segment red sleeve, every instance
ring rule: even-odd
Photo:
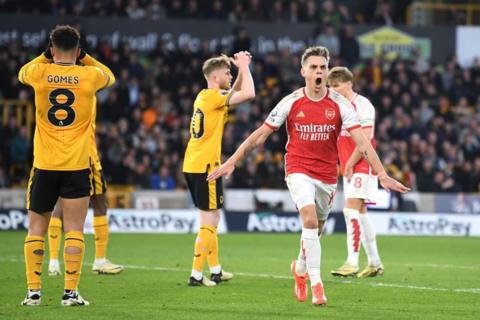
[[[280,128],[278,127],[272,126],[272,125],[266,122],[264,122],[265,125],[271,129],[275,131],[276,131]]]
[[[361,128],[361,125],[357,124],[359,125],[355,125],[348,128],[346,130],[350,132],[352,130],[359,128]]]

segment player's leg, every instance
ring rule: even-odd
[[[48,171],[32,168],[27,189],[27,206],[29,223],[28,234],[25,239],[24,244],[24,252],[26,271],[27,287],[28,289],[26,298],[20,303],[25,306],[35,306],[40,304],[41,300],[41,277],[45,245],[45,235],[48,228],[51,213],[58,195],[58,182],[55,173]]]
[[[109,237],[109,228],[107,212],[108,203],[107,202],[106,193],[102,193],[100,194],[95,194],[90,197],[90,201],[93,211],[94,216],[93,219],[93,225],[95,236],[95,258],[92,271],[101,274],[117,274],[123,271],[124,267],[121,265],[111,263],[106,257],[106,255]]]
[[[355,276],[359,270],[359,255],[361,244],[361,233],[359,212],[363,205],[364,201],[363,199],[353,198],[346,198],[345,206],[343,210],[346,227],[346,240],[348,256],[344,264],[335,270],[330,271],[333,276]]]
[[[76,171],[64,172],[62,178],[62,184],[59,201],[63,211],[63,222],[65,235],[64,252],[65,278],[64,294],[62,300],[62,306],[85,306],[90,304],[79,295],[78,288],[85,250],[83,229],[89,205],[91,184],[90,183],[90,169]]]
[[[312,291],[312,303],[318,305],[322,305],[326,303],[326,299],[323,292],[323,285],[320,274],[320,265],[321,249],[319,239],[319,228],[316,210],[316,189],[315,182],[307,176],[302,174],[289,174],[286,179],[287,185],[293,200],[299,210],[302,224],[302,232],[300,242],[300,247],[299,260],[293,261],[291,267],[295,280],[294,292],[297,300],[301,302],[305,301],[308,295],[307,274],[310,279]]]
[[[222,179],[217,179],[218,180],[209,183],[209,196],[211,201],[214,197],[217,209],[211,212],[216,214],[213,216],[206,216],[202,217],[202,212],[201,215],[200,225],[213,226],[210,244],[210,248],[208,252],[207,261],[210,270],[210,280],[218,284],[222,281],[228,281],[232,279],[234,274],[224,271],[219,261],[218,231],[218,227],[220,220],[221,212],[220,210],[223,206],[223,198],[224,200],[223,192]],[[205,217],[207,217],[207,221],[203,221]]]
[[[212,191],[212,184],[206,181],[206,174],[186,173],[185,175],[189,189],[191,193],[192,199],[195,205],[199,209],[200,227],[194,245],[194,254],[191,274],[187,283],[191,286],[214,286],[216,283],[203,276],[203,269],[209,253],[211,249],[219,219],[219,210],[216,209],[217,204],[215,194],[215,187]],[[214,180],[213,186],[216,185]]]
[[[348,183],[346,178],[343,178],[344,188],[345,206],[343,210],[346,227],[346,240],[348,256],[344,264],[338,268],[331,271],[331,274],[335,276],[355,276],[359,270],[359,257],[361,242],[360,211],[364,204],[365,200],[368,197],[369,175],[356,172]]]
[[[56,276],[61,275],[59,260],[59,255],[61,239],[62,231],[62,209],[57,200],[57,203],[52,213],[48,229],[49,258],[48,276]]]
[[[366,206],[364,204],[360,212],[360,223],[362,231],[362,242],[363,246],[368,258],[368,263],[367,267],[358,274],[358,278],[372,277],[379,276],[384,274],[384,267],[382,263],[379,255],[378,250],[376,239],[376,234],[368,215]]]

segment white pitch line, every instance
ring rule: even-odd
[[[377,282],[370,282],[356,281],[341,279],[330,279],[326,280],[322,280],[325,282],[349,284],[376,287],[398,288],[402,289],[425,290],[444,292],[465,293],[480,294],[480,288],[459,288],[455,289],[431,287],[397,284]],[[153,266],[131,265],[123,265],[127,269],[134,269],[149,270],[173,272],[190,272],[190,269]],[[269,278],[287,280],[293,280],[292,276],[279,275],[260,273],[235,272],[236,275],[259,278]],[[12,259],[0,259],[0,261],[9,262],[24,262],[20,259],[10,258]],[[90,266],[94,265],[91,263],[84,263],[84,265]]]

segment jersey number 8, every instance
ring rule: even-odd
[[[49,95],[49,100],[52,106],[48,111],[48,118],[49,122],[56,126],[60,127],[67,126],[73,123],[75,119],[75,110],[71,107],[75,100],[74,93],[70,90],[64,88],[60,88],[52,91]],[[62,110],[66,112],[66,116],[61,119],[57,118],[56,112]],[[59,103],[57,99],[59,95],[63,95],[67,98],[65,102]]]

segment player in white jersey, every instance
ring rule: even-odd
[[[306,301],[308,293],[307,279],[310,279],[312,294],[312,305],[325,305],[327,300],[320,274],[320,263],[321,251],[319,235],[328,216],[337,184],[337,167],[338,159],[337,140],[343,125],[349,131],[361,153],[378,173],[378,178],[384,188],[406,193],[409,189],[387,175],[375,151],[363,134],[355,110],[349,101],[339,94],[326,87],[329,53],[325,47],[312,47],[305,51],[301,60],[301,73],[305,80],[305,87],[297,90],[280,101],[272,111],[263,125],[252,133],[223,165],[208,176],[208,180],[212,181],[225,175],[229,178],[238,163],[252,150],[265,142],[266,138],[286,122],[288,138],[285,158],[286,166],[286,182],[291,195],[300,213],[300,217],[303,225],[298,260],[293,261],[291,267],[295,280],[295,296],[300,303]]]
[[[338,146],[341,169],[343,176],[345,203],[345,207],[343,211],[346,224],[348,257],[345,263],[335,270],[331,271],[331,275],[344,277],[348,276],[367,277],[372,277],[384,274],[384,268],[379,256],[376,240],[376,235],[367,213],[367,205],[375,203],[376,196],[378,189],[378,178],[367,161],[363,159],[353,139],[345,128],[342,129],[338,142]],[[375,108],[368,99],[353,91],[353,75],[347,67],[333,67],[329,74],[328,81],[330,87],[348,99],[356,110],[364,134],[375,149],[376,143],[374,135],[375,115]],[[359,252],[362,244],[368,258],[368,266],[359,274]]]

